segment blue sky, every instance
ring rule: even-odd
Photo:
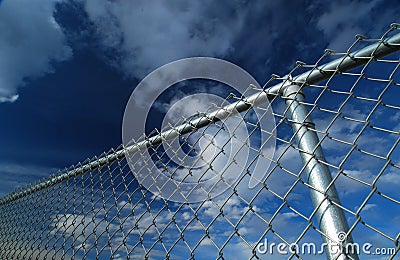
[[[19,187],[47,176],[59,169],[99,154],[121,143],[121,129],[124,110],[131,93],[140,80],[159,66],[178,59],[196,56],[208,56],[226,59],[246,69],[263,85],[273,72],[281,76],[288,73],[297,60],[314,63],[327,48],[343,52],[354,40],[354,34],[361,34],[376,38],[384,33],[392,22],[398,22],[399,7],[397,1],[293,1],[286,3],[282,1],[172,1],[167,4],[161,1],[45,0],[38,2],[26,0],[5,0],[0,2],[0,157],[0,197]],[[394,216],[399,214],[399,208],[391,207],[374,197],[369,204],[369,209],[376,208],[366,218],[387,232],[400,220],[394,219],[385,225],[379,222],[379,210]],[[370,164],[356,164],[363,155],[355,155],[351,164],[346,166],[348,171],[359,178],[371,182],[381,162],[368,159]],[[339,194],[355,208],[371,189],[343,180]],[[333,133],[344,140],[356,135],[361,126],[346,120],[336,122]],[[289,211],[282,211],[282,223],[277,223],[275,228],[289,234],[288,225],[305,225]],[[250,241],[255,241],[262,235],[256,232],[264,225],[251,216],[243,227]],[[345,153],[347,148],[327,140],[324,144],[331,151],[326,157],[333,162]],[[370,105],[355,100],[347,109],[350,115],[364,117]],[[364,138],[370,140],[374,137],[372,144],[390,142],[397,137],[365,132]],[[394,184],[399,184],[399,178],[392,174],[386,178],[387,184],[382,186],[392,197],[396,197]],[[233,199],[227,206],[233,219],[238,219],[244,210],[236,206],[244,203]],[[295,152],[286,152],[287,167],[299,170],[298,157]],[[377,123],[387,127],[397,127],[399,114],[391,110],[390,122],[382,122],[377,118]],[[215,233],[216,240],[224,241],[223,231],[228,229],[228,223],[222,222]],[[204,222],[216,214],[212,205],[204,205]],[[240,240],[233,240],[230,250],[232,255],[242,253]],[[327,125],[330,117],[321,113],[321,118],[315,119],[317,126]],[[273,211],[276,201],[270,198],[271,208],[260,208],[260,214],[268,215]],[[294,180],[289,179],[282,180],[278,172],[273,183],[281,183],[284,188]],[[309,214],[311,207],[294,200],[296,205]],[[183,93],[195,92],[200,88],[188,86]],[[334,107],[336,103],[329,100],[333,96],[328,96],[325,105]],[[395,103],[397,92],[388,96],[387,100]],[[164,223],[169,216],[165,212],[159,216]],[[361,146],[372,149],[366,141],[361,139]],[[298,194],[306,194],[304,187],[299,189]],[[375,92],[371,91],[363,94],[373,96]],[[170,93],[166,93],[166,102],[170,99]],[[160,118],[155,116],[153,122],[159,122]],[[257,207],[264,203],[260,197]],[[379,152],[386,152],[384,144]],[[194,227],[192,237],[199,230]],[[278,153],[285,148],[277,146]],[[219,93],[214,88],[208,92]],[[314,233],[309,236],[314,238],[319,236]],[[381,67],[378,71],[389,70]]]

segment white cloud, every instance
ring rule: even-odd
[[[17,99],[18,101],[19,95],[17,94],[13,94],[15,95],[1,97],[0,95],[0,103],[7,102],[14,103]]]
[[[282,213],[281,216],[285,219],[289,219],[299,217],[299,215],[293,212],[285,212],[287,213]]]
[[[394,122],[398,122],[400,119],[400,111],[399,111],[395,113],[390,116],[389,119],[390,120]]]
[[[331,2],[327,11],[318,18],[317,27],[322,31],[329,42],[329,48],[339,51],[346,51],[350,44],[355,41],[355,34],[366,34],[367,31],[371,31],[371,25],[369,22],[365,29],[363,23],[364,20],[370,21],[373,14],[373,9],[378,7],[382,0],[375,0],[373,1],[353,1],[349,2],[345,1],[341,3],[335,2]],[[390,16],[387,10],[385,10],[386,14],[382,14],[373,21],[374,32],[382,33],[383,28],[387,27],[390,22],[389,18],[397,16]]]
[[[213,244],[211,240],[212,239],[210,239],[206,237],[201,241],[200,245],[203,246],[213,246]]]
[[[29,184],[33,178],[42,178],[47,177],[53,173],[55,173],[57,169],[49,167],[29,164],[17,164],[10,162],[0,162],[0,176],[6,176],[0,184],[0,196],[3,196],[13,191],[15,188],[22,187]]]
[[[386,174],[384,174],[380,177],[379,182],[380,182],[386,185],[400,185],[400,176],[399,172],[390,172]]]
[[[0,162],[0,174],[17,175],[23,175],[27,174],[35,176],[41,176],[46,177],[53,173],[57,170],[56,168],[42,167],[44,166],[27,165],[17,164],[6,162]]]
[[[64,36],[62,31],[53,16],[54,8],[56,0],[44,0],[39,2],[27,0],[5,0],[0,6],[0,93],[0,102],[13,102],[18,99],[17,88],[24,85],[26,79],[41,76],[52,71],[51,61],[62,61],[70,58],[72,54],[71,50],[64,42]]]
[[[363,211],[366,211],[371,209],[377,206],[376,204],[367,204],[363,207]]]
[[[189,213],[190,212],[184,212],[182,215],[183,220],[189,220],[191,217]]]
[[[210,201],[205,202],[203,206],[205,209],[203,213],[208,216],[213,218],[219,215],[220,213],[220,209],[222,209],[224,213],[225,216],[232,220],[238,220],[248,209],[248,207],[244,207],[240,202],[240,200],[236,197],[232,197],[228,199],[221,198],[215,202],[214,203]]]

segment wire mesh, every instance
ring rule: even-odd
[[[310,185],[300,154],[301,150],[291,126],[297,123],[316,133],[326,157],[317,161],[329,168],[332,178],[330,186],[336,186],[341,202],[330,201],[344,211],[349,227],[348,233],[359,246],[360,257],[372,259],[393,258],[399,255],[400,219],[400,199],[398,188],[400,181],[400,123],[400,67],[399,52],[378,58],[374,50],[370,56],[361,57],[363,65],[349,70],[325,70],[320,66],[336,58],[344,60],[354,51],[373,43],[387,44],[385,40],[398,32],[397,26],[393,25],[379,40],[359,36],[346,52],[341,53],[327,50],[315,64],[298,63],[285,78],[273,75],[263,87],[264,91],[282,82],[294,79],[291,83],[300,85],[306,99],[299,102],[306,107],[313,122],[294,122],[285,103],[287,99],[279,93],[268,93],[275,123],[274,129],[261,129],[253,109],[269,110],[261,104],[239,114],[231,114],[244,122],[249,133],[244,140],[237,131],[227,131],[226,120],[217,121],[207,126],[176,137],[187,158],[201,150],[199,158],[203,161],[201,166],[184,171],[170,159],[178,152],[161,142],[135,153],[135,160],[125,159],[123,146],[60,171],[50,178],[18,190],[2,199],[0,205],[0,259],[7,259],[259,259],[270,258],[319,259],[326,254],[321,237],[327,236],[320,227],[316,216],[317,208],[312,204],[309,193],[317,188]],[[220,195],[195,203],[177,203],[151,193],[136,180],[132,168],[138,173],[145,175],[157,168],[164,174],[183,180],[189,179],[200,184],[205,179],[217,176],[227,190]],[[271,163],[264,176],[253,189],[247,188],[256,159],[261,157]],[[241,162],[239,151],[231,161],[227,149],[232,140],[251,151],[249,161]],[[317,71],[328,76],[317,82],[296,82],[296,74]],[[276,150],[273,155],[258,139],[263,132],[276,137]],[[257,89],[251,86],[241,98],[230,94],[224,104],[213,104],[209,110],[221,108],[226,104],[246,100],[246,95]],[[238,178],[233,184],[227,181],[232,172],[239,172]],[[139,143],[160,132],[155,132],[132,143]],[[183,118],[170,128],[192,120]],[[212,192],[209,187],[201,190],[206,196]],[[229,166],[221,167],[219,163],[229,160]],[[325,194],[326,190],[316,191]],[[196,117],[207,116],[202,113]],[[201,145],[200,138],[205,140]]]

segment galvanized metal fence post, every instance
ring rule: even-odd
[[[296,140],[298,144],[301,157],[303,162],[308,184],[312,187],[310,191],[313,204],[316,211],[316,217],[319,223],[319,227],[323,234],[323,239],[326,244],[326,253],[328,259],[358,259],[357,253],[353,252],[345,252],[348,247],[349,243],[353,243],[351,235],[347,235],[349,230],[348,224],[342,209],[332,203],[332,201],[339,205],[341,204],[335,187],[332,183],[332,178],[328,166],[319,162],[325,160],[325,158],[316,132],[309,129],[315,126],[309,117],[309,111],[304,103],[305,97],[300,86],[294,84],[288,86],[283,90],[283,94],[292,122],[292,126]]]

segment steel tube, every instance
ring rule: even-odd
[[[286,99],[285,102],[288,108],[288,112],[292,120],[292,126],[299,149],[302,160],[305,166],[305,170],[307,182],[314,189],[310,189],[311,196],[314,207],[316,210],[316,216],[320,230],[327,236],[323,236],[324,241],[327,245],[326,252],[328,259],[358,259],[358,255],[353,252],[346,252],[346,245],[353,242],[350,234],[344,240],[339,237],[350,232],[343,210],[330,202],[332,201],[340,205],[340,201],[335,187],[332,183],[332,178],[328,167],[319,161],[325,161],[323,150],[319,144],[320,142],[316,132],[309,129],[315,127],[309,116],[309,112],[306,105],[302,104],[305,98],[300,86],[294,84],[285,88],[283,95]]]
[[[294,77],[292,81],[300,85],[308,85],[316,83],[326,79],[332,76],[336,71],[340,72],[344,72],[357,67],[364,64],[368,62],[371,57],[375,59],[383,57],[400,50],[400,33],[398,33],[389,38],[386,39],[382,42],[378,42],[342,57],[320,66],[313,70],[306,72]],[[268,89],[268,93],[275,94],[281,94],[283,90],[282,84],[278,84]]]

